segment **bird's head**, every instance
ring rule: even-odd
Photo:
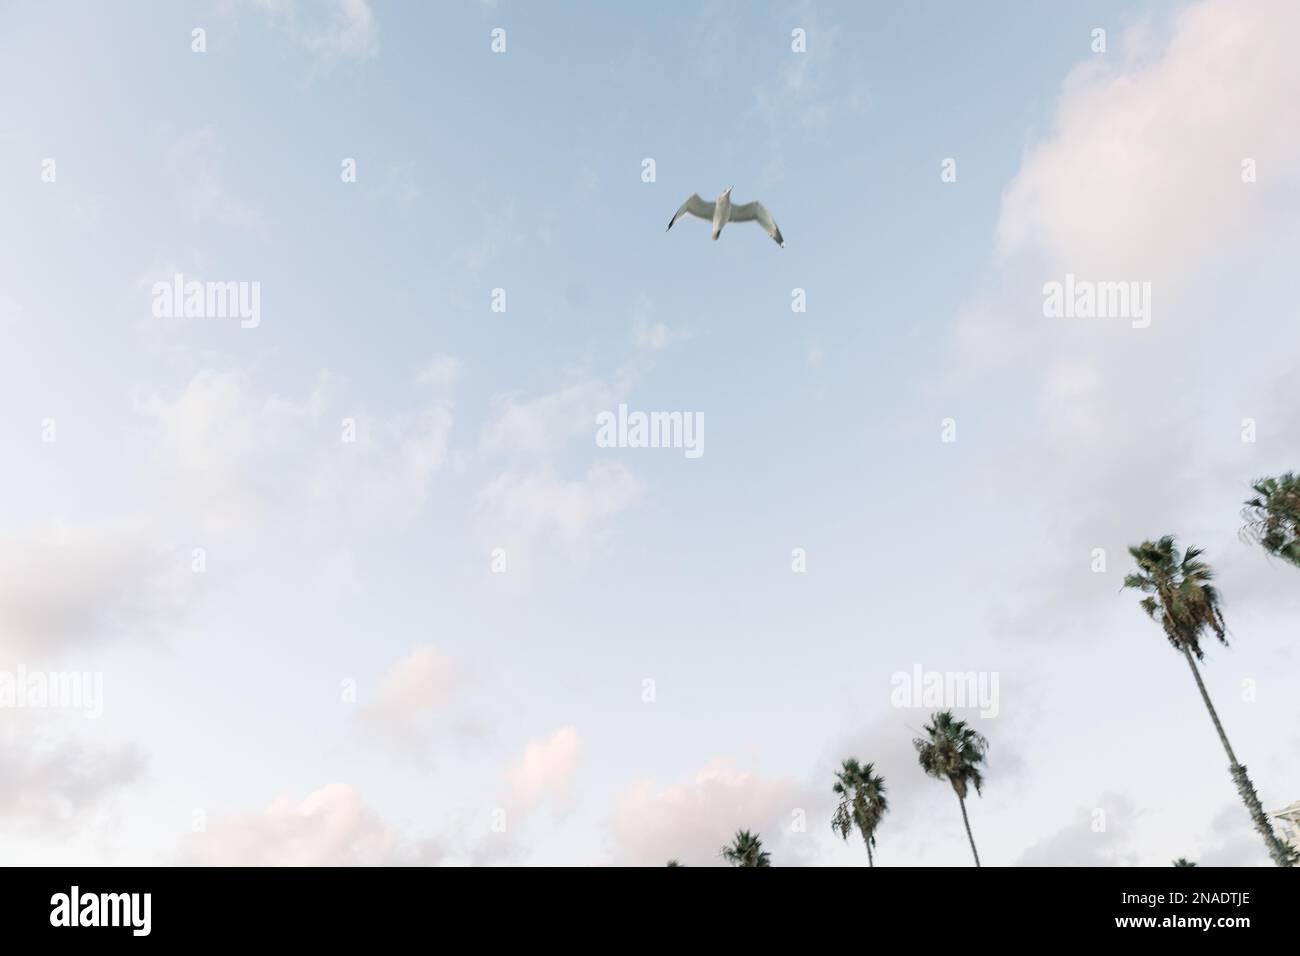
[[[731,193],[734,186],[729,186],[723,191],[722,196],[727,196]]]

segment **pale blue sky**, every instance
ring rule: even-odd
[[[998,671],[1002,713],[978,724],[993,742],[986,794],[970,811],[985,862],[1263,862],[1186,669],[1120,588],[1126,544],[1168,531],[1205,545],[1222,574],[1235,646],[1212,652],[1205,673],[1235,746],[1271,810],[1300,797],[1294,632],[1300,579],[1236,540],[1239,504],[1255,475],[1297,467],[1295,214],[1300,204],[1299,70],[1277,51],[1300,27],[1293,9],[1224,4],[682,4],[671,18],[660,4],[276,3],[5,5],[0,13],[0,334],[3,536],[0,648],[7,663],[108,672],[104,718],[44,712],[16,717],[52,735],[48,753],[15,730],[4,746],[44,792],[80,794],[67,811],[27,820],[23,791],[0,792],[3,858],[96,863],[218,858],[216,843],[273,861],[301,826],[307,861],[708,862],[730,829],[760,829],[780,862],[861,864],[861,848],[829,834],[831,765],[849,753],[882,766],[896,797],[877,863],[967,864],[952,793],[917,770],[908,742],[929,712],[890,707],[890,674],[911,669]],[[1041,285],[1065,273],[1154,283],[1153,327],[1044,319]],[[149,286],[174,274],[261,284],[262,324],[153,318]],[[704,414],[705,454],[595,447],[593,414],[619,404]],[[698,220],[663,228],[684,197],[734,187],[737,200],[762,199],[780,224],[787,247],[740,223],[714,243]],[[342,805],[339,837],[307,810]],[[209,813],[209,837],[189,837],[193,809]],[[361,421],[361,442],[340,443],[341,419]],[[1258,160],[1259,182],[1241,183],[1239,158]],[[189,573],[193,547],[208,550],[207,574]],[[489,553],[505,546],[509,571],[491,574]],[[790,572],[794,547],[808,549],[808,573]],[[357,704],[338,700],[343,679],[358,681]],[[508,808],[507,833],[490,831],[493,809]],[[1258,420],[1258,441],[1241,442],[1242,418]],[[808,312],[791,312],[791,289],[806,289]],[[957,419],[958,442],[939,441],[945,417]],[[191,52],[192,28],[207,30],[207,53]],[[944,158],[957,159],[958,182],[940,182]],[[492,28],[507,30],[507,52],[491,53]],[[808,833],[789,832],[794,809],[807,811]],[[1109,555],[1104,575],[1089,570],[1094,547]],[[793,28],[807,30],[807,53],[791,52]],[[281,793],[295,810],[260,817]]]

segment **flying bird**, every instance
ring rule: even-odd
[[[728,187],[715,202],[707,202],[695,193],[683,203],[667,226],[669,230],[680,218],[688,214],[711,222],[713,227],[712,238],[717,241],[724,226],[730,222],[757,221],[779,246],[784,247],[784,240],[777,225],[763,205],[756,201],[744,204],[731,204],[732,187]]]

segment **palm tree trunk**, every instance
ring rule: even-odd
[[[866,845],[869,861],[869,867],[874,867],[873,857],[869,840]]]
[[[1244,766],[1239,764],[1206,689],[1189,647],[1184,643],[1182,650],[1192,672],[1204,703],[1211,718],[1222,745],[1230,761],[1230,773],[1257,830],[1264,839],[1270,856],[1278,866],[1291,866],[1295,864],[1296,853],[1277,837],[1270,824]]]
[[[962,814],[963,820],[974,858],[976,867],[980,867],[980,863],[977,850],[973,839],[965,806],[964,798],[958,793]]]
[[[1182,648],[1185,657],[1194,676],[1196,683],[1223,747],[1230,760],[1231,766],[1237,766],[1238,762],[1227,738],[1216,711],[1209,696],[1189,647],[1185,643]]]

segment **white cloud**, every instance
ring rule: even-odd
[[[834,30],[814,34],[808,53],[791,54],[780,61],[777,67],[775,80],[756,86],[754,91],[757,104],[761,112],[773,126],[782,127],[793,125],[800,128],[824,127],[834,114],[835,98],[827,95],[830,71],[830,52]]]
[[[481,441],[482,450],[489,454],[522,453],[536,455],[553,454],[575,437],[586,434],[594,441],[596,416],[601,411],[615,407],[623,391],[602,380],[593,379],[565,387],[529,401],[519,402],[512,396],[498,397],[496,418],[484,428]]]
[[[264,531],[294,507],[305,522],[348,512],[363,522],[407,520],[423,506],[432,477],[447,459],[451,412],[438,404],[390,420],[364,419],[355,445],[344,445],[331,427],[322,435],[317,426],[327,405],[326,377],[301,401],[259,393],[243,372],[200,371],[175,397],[137,394],[135,409],[153,424],[154,458],[140,486],[150,502],[150,513],[87,521],[53,520],[11,533],[0,544],[0,658],[53,655],[82,644],[116,637],[157,640],[173,636],[202,594],[206,576],[193,573],[193,547],[220,544],[227,559],[239,548],[239,532]],[[337,554],[318,585],[331,589],[356,590],[351,552]],[[449,364],[433,366],[444,382]]]
[[[811,3],[803,3],[785,12],[781,19],[785,25],[785,33],[771,38],[782,44],[775,70],[765,71],[769,78],[753,85],[754,107],[759,118],[768,126],[771,156],[756,187],[782,179],[785,171],[785,156],[806,147],[809,136],[824,136],[836,123],[861,110],[869,99],[860,69],[861,57],[835,55],[842,28],[821,21],[819,10]],[[706,16],[706,30],[701,32],[707,55],[723,65],[737,53],[734,9],[716,8]],[[791,31],[797,27],[805,32],[806,52],[793,52]],[[773,49],[766,44],[749,54],[770,62]]]
[[[93,522],[52,521],[5,538],[0,547],[0,657],[54,654],[95,640],[126,636],[154,640],[170,634],[186,615],[198,594],[196,576],[191,572],[189,552],[171,550],[151,522],[140,519],[118,519]]]
[[[447,462],[453,418],[450,408],[436,404],[413,413],[389,418],[356,417],[356,442],[338,443],[327,454],[310,481],[314,497],[364,521],[375,520],[390,524],[400,524],[413,518],[425,505],[431,480]]]
[[[49,831],[63,835],[103,820],[119,794],[143,777],[145,766],[144,756],[132,745],[92,746],[75,738],[57,737],[33,721],[22,719],[8,711],[0,722],[0,764],[5,770],[0,776],[0,828],[22,831]]]
[[[576,729],[570,726],[556,730],[547,741],[529,741],[521,760],[508,770],[506,777],[511,789],[511,806],[517,812],[526,812],[545,802],[557,811],[567,810],[572,779],[577,767],[581,746]]]
[[[306,398],[300,401],[259,393],[245,372],[202,370],[171,400],[156,392],[146,395],[138,389],[135,401],[136,412],[156,422],[159,464],[154,477],[159,483],[159,491],[179,503],[186,513],[198,515],[204,531],[221,532],[258,521],[281,497],[282,478],[272,479],[267,470],[268,459],[283,455],[299,444],[305,429],[319,418],[327,404],[328,378],[322,377]]]
[[[304,46],[310,51],[333,57],[346,57],[365,59],[375,56],[379,51],[378,25],[368,0],[335,0],[331,22],[325,27],[307,34],[303,39]]]
[[[380,684],[373,703],[366,704],[360,711],[361,718],[368,728],[400,748],[409,755],[423,759],[437,735],[450,731],[468,735],[478,735],[478,725],[461,715],[458,709],[474,677],[465,663],[444,653],[431,645],[416,648],[389,670]]]
[[[427,366],[418,373],[416,380],[418,385],[443,390],[451,388],[458,381],[460,369],[459,363],[454,357],[444,354],[439,354],[434,357]]]
[[[562,547],[572,556],[585,557],[598,543],[606,520],[628,508],[643,492],[642,482],[622,464],[607,461],[589,467],[583,477],[572,479],[557,477],[555,461],[571,443],[580,441],[594,453],[597,414],[616,408],[635,384],[649,360],[641,355],[617,369],[609,379],[588,378],[523,402],[514,396],[497,396],[495,415],[482,430],[478,448],[485,457],[500,456],[531,463],[504,471],[479,489],[476,500],[477,528],[486,547],[507,549],[512,581],[527,579],[533,548],[544,539]],[[644,314],[645,298],[633,313]]]
[[[1200,866],[1215,867],[1268,866],[1272,864],[1262,839],[1254,829],[1248,813],[1240,801],[1234,801],[1223,806],[1214,816],[1209,828],[1208,840],[1202,842],[1202,849],[1198,852],[1185,854]]]
[[[260,533],[290,515],[315,526],[342,513],[365,523],[407,520],[423,507],[432,477],[446,461],[452,413],[438,403],[389,419],[361,419],[356,444],[343,444],[336,426],[322,418],[329,403],[327,375],[301,400],[258,392],[245,372],[204,370],[173,396],[137,391],[134,409],[150,423],[154,455],[138,485],[150,504],[149,513],[89,521],[56,520],[17,531],[0,543],[0,656],[54,654],[85,642],[123,636],[153,640],[174,635],[201,594],[206,577],[192,572],[193,547],[219,548],[229,562],[248,532]],[[318,583],[326,588],[356,589],[351,554],[344,551]],[[447,382],[448,361],[433,365],[439,381]]]
[[[591,466],[582,477],[571,479],[557,476],[554,461],[571,442],[582,440],[594,454],[597,414],[616,408],[638,376],[636,362],[622,368],[611,380],[588,379],[524,402],[510,396],[496,399],[497,414],[482,430],[479,449],[486,456],[503,456],[535,463],[502,472],[479,489],[476,499],[476,526],[485,547],[506,549],[512,583],[529,579],[536,547],[544,542],[562,548],[571,557],[583,559],[601,542],[606,521],[631,506],[643,492],[643,483],[623,465],[608,461]]]
[[[425,506],[431,480],[447,461],[453,417],[443,395],[455,378],[456,360],[440,355],[416,380],[436,394],[421,399],[413,409],[385,417],[355,413],[341,407],[331,376],[323,372],[301,400],[261,392],[244,371],[201,370],[173,399],[155,393],[136,399],[136,410],[157,424],[158,460],[152,476],[161,497],[176,502],[185,515],[198,518],[204,532],[217,534],[264,525],[272,515],[313,503],[325,510],[316,513],[349,516],[362,523],[400,523],[411,519]],[[351,441],[344,441],[344,418],[351,420]]]
[[[630,507],[643,493],[643,483],[617,462],[593,466],[580,480],[563,480],[545,470],[525,476],[506,472],[478,492],[477,501],[481,533],[491,547],[505,547],[510,555],[525,559],[533,546],[543,539],[552,541],[581,557],[597,543],[604,522]]]
[[[1138,854],[1130,846],[1140,813],[1127,798],[1117,794],[1104,794],[1090,807],[1078,808],[1069,823],[1051,835],[1029,846],[1016,861],[1015,865],[1039,867],[1104,867],[1139,864]]]
[[[718,850],[741,828],[757,831],[778,866],[799,854],[790,837],[794,810],[809,808],[806,790],[793,779],[769,779],[738,770],[735,761],[717,757],[700,770],[692,782],[661,788],[652,781],[636,782],[618,795],[611,824],[615,843],[615,863],[633,865],[662,865],[671,857],[690,865],[721,865]]]
[[[284,30],[292,41],[313,55],[320,64],[327,66],[341,59],[365,60],[377,56],[380,48],[378,23],[369,0],[331,0],[327,3],[300,4],[295,0],[253,0],[254,4],[264,11],[272,26]]]
[[[684,337],[684,334],[670,330],[668,326],[661,322],[655,322],[638,325],[634,330],[634,341],[638,348],[654,350],[661,350]]]
[[[663,322],[653,320],[654,311],[653,304],[647,295],[643,294],[637,301],[632,310],[633,342],[638,349],[657,351],[665,349],[675,343],[691,338],[693,334],[688,330],[671,328]]]
[[[1212,0],[1188,7],[1177,19],[1169,44],[1162,50],[1149,49],[1151,31],[1144,26],[1125,36],[1128,56],[1095,57],[1074,70],[1066,81],[1051,136],[1030,149],[1015,180],[1005,192],[997,241],[1004,256],[1039,246],[1046,250],[1051,268],[1099,279],[1190,277],[1223,249],[1265,242],[1270,203],[1297,182],[1300,126],[1276,120],[1289,114],[1300,95],[1300,62],[1294,55],[1294,38],[1300,29],[1300,6],[1281,0],[1245,4]],[[1243,185],[1240,165],[1247,156],[1258,161],[1259,182]],[[1291,218],[1280,215],[1273,221],[1288,225]]]

